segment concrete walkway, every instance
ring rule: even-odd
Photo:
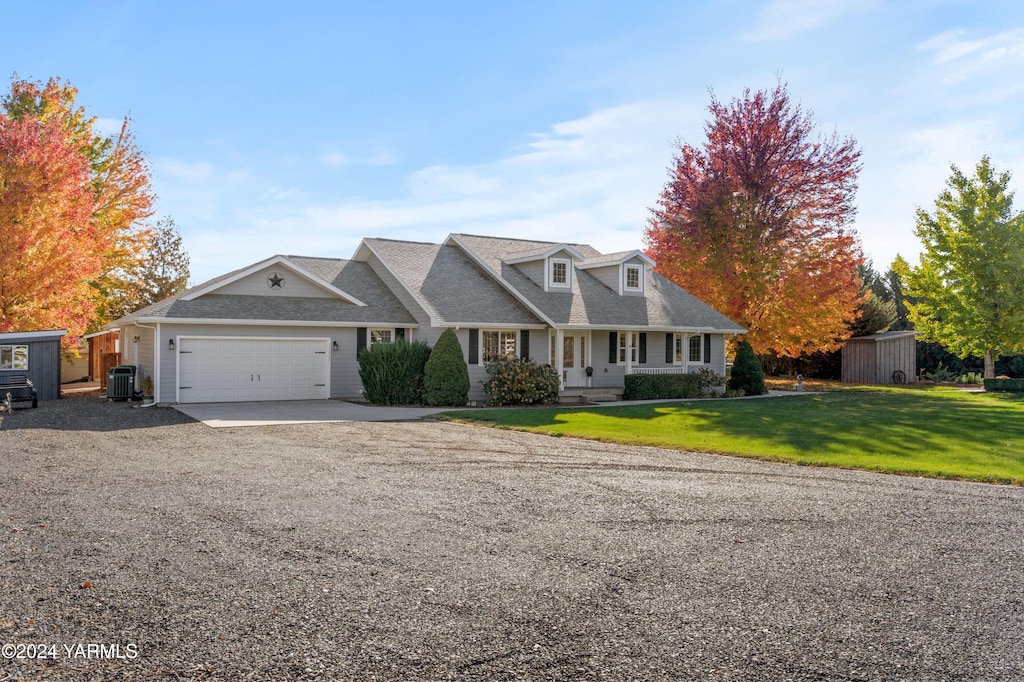
[[[299,401],[215,403],[174,405],[175,409],[213,428],[256,426],[331,422],[398,422],[418,420],[434,414],[461,409],[472,410],[476,408],[447,408],[371,406],[335,400],[307,400]],[[566,404],[558,406],[564,409],[598,409],[608,407],[677,402],[688,402],[678,399],[643,401],[624,401],[582,405]],[[748,397],[752,399],[806,394],[786,391],[771,391],[767,395]],[[710,400],[703,398],[694,400]]]
[[[213,428],[277,425],[330,422],[347,422],[404,421],[417,420],[429,415],[445,411],[452,408],[421,408],[370,406],[334,400],[306,400],[300,401],[215,403],[174,405],[175,409]]]

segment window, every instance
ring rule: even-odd
[[[683,360],[683,335],[678,333],[674,335],[674,359],[673,361],[675,365],[681,365]]]
[[[625,289],[631,291],[640,291],[642,288],[641,273],[641,266],[635,265],[625,265]]]
[[[549,282],[550,286],[566,288],[571,285],[570,278],[570,271],[571,261],[564,259],[550,259],[550,277]]]
[[[618,353],[618,364],[625,364],[626,360],[627,340],[627,333],[618,333],[618,342],[619,346]],[[628,334],[631,336],[630,363],[637,363],[637,355],[639,344],[639,334],[636,332],[632,332]]]
[[[369,329],[369,346],[380,343],[391,343],[393,339],[393,331],[390,329]]]
[[[508,331],[482,331],[482,361],[485,363],[504,355],[516,356],[516,346],[518,333],[513,330]]]
[[[703,349],[702,344],[702,336],[698,333],[697,335],[691,336],[689,342],[689,362],[702,362]]]
[[[7,370],[28,370],[28,345],[0,345],[0,369]]]

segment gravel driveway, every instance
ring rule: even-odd
[[[441,423],[344,423],[213,430],[167,408],[139,408],[91,399],[66,399],[1,417],[0,454],[0,679],[286,680],[290,679],[1024,680],[1024,489],[808,468],[555,438]]]

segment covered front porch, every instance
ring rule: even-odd
[[[694,372],[703,367],[711,367],[724,374],[724,337],[695,330],[663,330],[551,329],[548,336],[549,362],[560,378],[560,393],[569,400],[586,395],[585,390],[599,396],[621,396],[626,376],[633,374],[681,374]]]

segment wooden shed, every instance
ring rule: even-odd
[[[37,392],[39,400],[52,400],[60,398],[61,366],[61,337],[67,334],[67,330],[50,330],[46,331],[0,333],[0,384],[10,375],[26,375],[33,384]]]
[[[842,350],[842,381],[846,383],[869,384],[886,384],[907,383],[915,380],[916,372],[916,331],[895,331],[861,337],[855,337],[848,340]]]

